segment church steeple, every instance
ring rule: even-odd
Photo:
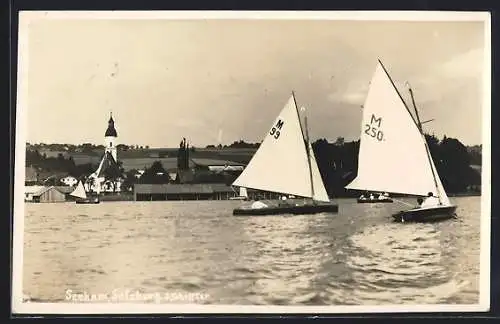
[[[105,133],[105,137],[117,137],[117,133],[115,128],[114,125],[114,121],[112,117],[112,112],[110,112],[110,118],[108,122],[108,127]]]
[[[112,156],[115,161],[116,163],[117,161],[117,152],[116,141],[118,136],[116,130],[114,126],[114,122],[111,111],[110,113],[110,117],[108,123],[108,127],[105,133],[105,152],[109,152]]]

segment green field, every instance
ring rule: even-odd
[[[142,169],[149,166],[155,161],[161,161],[165,169],[177,168],[177,155],[178,149],[170,148],[154,148],[152,149],[145,149],[121,151],[118,152],[118,160],[122,162],[126,171],[132,169]],[[190,153],[191,159],[206,159],[221,160],[245,164],[249,162],[256,149],[223,148],[224,149],[209,149],[199,148]],[[79,153],[72,155],[75,162],[78,165],[89,163],[95,164],[99,164],[100,156],[96,154],[90,154]]]

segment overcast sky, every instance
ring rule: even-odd
[[[333,142],[339,135],[348,140],[359,139],[361,110],[371,77],[379,57],[401,90],[404,98],[409,98],[403,85],[406,80],[412,84],[422,119],[437,119],[425,126],[428,132],[457,138],[466,145],[481,144],[481,119],[484,28],[482,22],[407,22],[231,20],[45,20],[31,22],[28,35],[28,64],[27,141],[33,143],[102,143],[110,110],[114,116],[120,143],[146,145],[153,147],[176,147],[182,137],[187,137],[193,145],[228,144],[241,139],[252,142],[260,141],[294,90],[298,104],[307,106],[311,139],[325,138]]]

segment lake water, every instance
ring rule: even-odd
[[[400,204],[357,204],[354,199],[336,199],[340,213],[297,216],[232,217],[232,209],[241,205],[239,201],[146,202],[105,202],[95,205],[78,205],[73,203],[45,204],[25,204],[25,218],[23,292],[33,301],[53,302],[66,301],[69,288],[73,294],[106,294],[137,291],[143,293],[184,294],[200,303],[218,304],[295,305],[354,305],[460,303],[479,303],[480,197],[451,198],[458,206],[459,219],[430,224],[392,223],[390,213],[406,208]]]

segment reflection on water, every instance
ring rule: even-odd
[[[479,249],[479,197],[457,198],[459,219],[435,224],[407,224],[391,223],[389,214],[402,207],[396,204],[357,204],[355,200],[339,199],[340,213],[300,216],[232,217],[232,209],[240,205],[233,201],[175,202],[106,202],[98,205],[54,204],[26,204],[23,291],[35,301],[64,301],[66,289],[97,294],[122,289],[137,290],[144,293],[185,292],[208,294],[209,298],[198,302],[224,304],[303,304],[324,305],[357,304],[478,303]]]

